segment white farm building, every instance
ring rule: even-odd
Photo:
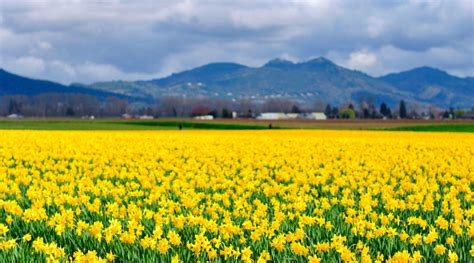
[[[327,118],[325,114],[321,112],[303,113],[300,114],[294,113],[270,112],[266,112],[268,113],[261,113],[257,118],[257,119],[264,120],[280,120],[301,119],[305,119],[322,120],[326,120]]]

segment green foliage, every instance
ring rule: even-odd
[[[347,108],[343,110],[340,113],[341,118],[348,119],[354,119],[355,117],[355,111],[353,109]]]
[[[391,128],[387,130],[408,131],[429,132],[474,132],[474,124],[446,124],[442,125],[430,125],[410,126]]]
[[[129,122],[121,122],[121,124],[128,125],[148,126],[155,127],[178,127],[181,123],[183,126],[183,128],[200,129],[208,129],[231,130],[248,130],[263,129],[267,129],[267,127],[260,125],[245,125],[241,124],[219,123],[197,122],[190,122],[168,121],[156,121],[158,122],[150,121],[131,121]]]
[[[404,101],[405,100],[401,100],[400,102],[399,109],[399,117],[403,119],[403,118],[407,118],[408,117],[407,112],[406,105]]]
[[[465,115],[465,111],[462,109],[460,109],[456,111],[455,114],[455,118],[461,118]]]
[[[232,113],[229,109],[225,108],[222,110],[222,118],[232,118]]]
[[[268,129],[267,124],[255,125],[235,123],[206,122],[188,121],[163,121],[159,120],[147,121],[85,121],[78,120],[64,121],[36,121],[20,120],[18,121],[0,121],[0,129],[11,129],[44,130],[161,130],[178,129],[180,124],[186,129],[207,129],[230,130],[245,130]],[[283,127],[273,127],[278,129]]]

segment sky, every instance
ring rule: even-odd
[[[98,81],[121,80],[144,80],[156,78],[212,62],[234,62],[257,67],[274,58],[280,58],[299,62],[322,56],[327,58],[342,66],[363,71],[373,76],[406,70],[421,66],[437,67],[457,76],[474,76],[474,0],[421,1],[406,0],[317,0],[311,1],[245,0],[241,1],[211,0],[200,1],[108,0],[29,0],[0,0],[0,67],[18,74],[36,78],[53,80],[66,84],[73,82],[89,83]]]

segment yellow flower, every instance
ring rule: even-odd
[[[413,263],[420,262],[422,261],[420,260],[424,257],[422,256],[420,251],[415,251],[412,255],[412,257]]]
[[[167,239],[163,238],[165,239],[161,239],[158,244],[158,251],[162,254],[166,254],[167,252],[170,247]]]
[[[207,252],[208,259],[212,260],[213,259],[217,258],[217,252],[216,250],[211,248],[211,250],[210,248]]]
[[[318,244],[314,245],[315,249],[319,252],[324,252],[329,251],[331,247],[329,243],[328,242],[324,242],[322,243],[316,243]]]
[[[404,230],[403,232],[399,234],[400,239],[403,241],[407,240],[409,237],[409,236]]]
[[[93,223],[89,230],[90,234],[98,240],[101,240],[102,236],[102,232],[103,224],[100,222],[97,221]]]
[[[292,242],[290,246],[294,253],[298,255],[304,255],[308,254],[309,250],[309,249],[305,247],[305,246],[298,242]]]
[[[442,255],[445,253],[446,249],[444,246],[439,244],[440,245],[436,245],[436,248],[435,246],[434,251],[437,253],[435,254]]]
[[[422,242],[422,236],[419,234],[415,234],[417,235],[412,236],[410,240],[410,244],[415,245],[413,246],[417,246],[421,244]]]
[[[111,262],[112,262],[114,261],[116,257],[112,252],[108,252],[106,255],[106,259]]]
[[[450,263],[458,262],[459,259],[457,254],[456,253],[456,252],[449,250],[448,253],[448,259]]]
[[[145,236],[142,240],[141,238],[140,244],[143,248],[148,249],[154,249],[156,245],[156,240],[148,236]]]
[[[452,245],[456,242],[454,242],[454,237],[451,236],[451,237],[446,238],[446,244],[451,245]]]
[[[1,223],[0,224],[0,236],[5,235],[9,230],[9,228],[5,225]]]
[[[252,261],[251,256],[253,252],[252,251],[250,247],[248,247],[244,248],[241,252],[241,259],[244,261],[250,262]]]
[[[284,236],[283,235],[279,235],[273,239],[271,243],[271,247],[275,248],[277,251],[281,251],[285,249],[285,247],[286,241]]]
[[[132,131],[14,131],[0,130],[0,210],[4,218],[0,225],[0,251],[13,250],[23,253],[30,246],[32,260],[87,262],[100,262],[117,260],[111,252],[103,256],[103,247],[124,247],[123,253],[130,255],[130,261],[138,261],[139,256],[128,251],[150,249],[175,262],[185,258],[190,261],[209,260],[260,262],[285,260],[270,257],[269,250],[301,261],[318,262],[329,255],[346,262],[419,262],[425,259],[420,252],[423,246],[429,247],[438,259],[453,262],[464,259],[460,253],[463,237],[474,237],[473,209],[465,204],[474,201],[472,171],[468,164],[474,163],[474,134],[411,134],[399,132],[287,130],[257,131]],[[384,257],[383,245],[367,245],[384,243],[387,239],[402,251],[393,251],[390,258]],[[94,239],[88,251],[77,251],[72,245],[89,238]],[[34,233],[26,234],[30,226],[34,226]],[[474,245],[469,252],[474,257]],[[62,242],[65,237],[72,242]]]
[[[308,259],[309,263],[320,263],[321,261],[321,259],[316,256],[309,256]]]
[[[266,251],[265,250],[261,252],[259,258],[258,257],[258,262],[263,262],[261,263],[269,261],[271,258],[270,254]]]
[[[169,238],[170,243],[174,245],[175,246],[179,246],[181,243],[181,239],[179,235],[175,232],[173,231],[169,231],[167,235],[168,240]]]
[[[28,242],[32,240],[32,236],[29,234],[25,234],[22,238],[23,241]]]
[[[16,240],[14,239],[9,239],[11,240],[1,241],[0,242],[0,251],[8,251],[12,249],[16,246]]]
[[[443,216],[438,216],[437,220],[435,222],[441,229],[446,230],[449,228],[449,222],[442,217]]]

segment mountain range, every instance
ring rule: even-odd
[[[120,94],[87,87],[75,87],[63,85],[52,81],[32,79],[13,74],[0,68],[0,96],[11,95],[17,95],[32,96],[47,93],[73,93],[89,95],[103,99],[110,96],[116,96],[124,98],[127,96]]]
[[[474,78],[470,77],[462,78],[451,75],[444,71],[428,67],[422,67],[402,72],[390,74],[376,78],[362,72],[342,67],[325,58],[321,57],[304,62],[298,63],[280,59],[274,59],[259,67],[250,67],[235,63],[213,63],[158,79],[134,81],[119,81],[99,82],[87,85],[83,84],[73,84],[66,86],[53,82],[29,79],[12,74],[0,69],[0,95],[18,94],[27,95],[33,95],[44,92],[57,92],[84,93],[100,97],[115,95],[128,98],[150,102],[156,97],[173,95],[204,96],[227,99],[250,98],[257,101],[276,96],[291,98],[306,103],[312,103],[319,101],[335,104],[364,99],[369,99],[377,103],[384,102],[394,105],[402,99],[408,102],[424,105],[434,104],[440,107],[472,107],[474,103]]]

